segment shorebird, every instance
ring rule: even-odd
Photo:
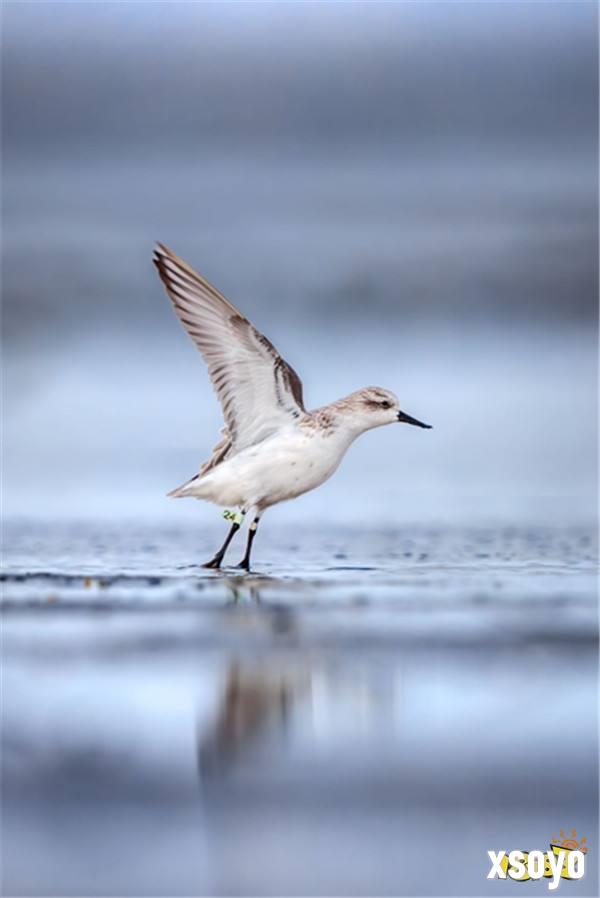
[[[233,538],[248,513],[251,518],[245,554],[238,567],[249,572],[252,547],[261,515],[270,507],[303,494],[321,485],[334,473],[348,448],[359,435],[371,429],[388,424],[402,422],[429,429],[428,425],[400,410],[398,397],[390,391],[379,387],[367,387],[315,410],[307,411],[304,404],[302,383],[298,375],[263,334],[213,286],[167,247],[158,243],[153,260],[179,319],[203,356],[225,420],[221,439],[214,448],[211,456],[191,479],[167,494],[172,497],[192,497],[235,508],[223,514],[232,523],[222,547],[203,567],[218,569]]]

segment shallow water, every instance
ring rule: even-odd
[[[265,530],[257,544],[256,573],[206,572],[196,565],[214,550],[215,532],[161,526],[93,525],[35,526],[22,522],[7,526],[4,592],[4,893],[18,895],[227,895],[508,894],[522,886],[487,881],[487,849],[545,847],[558,830],[574,828],[597,846],[595,544],[590,528],[353,530]],[[597,894],[595,864],[589,863],[585,879],[561,886],[578,895]],[[527,884],[528,891],[546,891],[545,882]]]

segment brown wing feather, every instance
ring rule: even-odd
[[[224,438],[213,447],[211,457],[200,466],[200,474],[205,474],[223,461],[228,455],[232,448],[232,442],[226,427],[221,430]]]

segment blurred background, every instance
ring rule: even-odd
[[[586,878],[561,886],[574,895],[597,895],[597,582],[598,21],[594,2],[102,2],[3,3],[2,78],[4,429],[3,893],[18,895],[460,895],[546,893],[547,883],[488,882],[488,850],[546,848],[555,834],[575,828],[590,847]],[[210,280],[268,336],[304,379],[306,405],[313,408],[370,383],[394,389],[404,409],[435,429],[381,428],[359,439],[330,483],[267,514],[255,546],[255,576],[212,575],[195,566],[213,554],[226,526],[213,506],[166,500],[165,493],[195,473],[217,439],[222,418],[201,358],[178,323],[150,261],[156,239],[167,244]]]
[[[592,518],[595,498],[597,254],[597,36],[595,3],[9,3],[5,4],[3,45],[4,331],[6,342],[6,513],[40,516],[147,516],[199,522],[211,513],[192,502],[168,503],[163,494],[194,473],[215,442],[221,417],[200,358],[176,320],[150,262],[154,240],[164,241],[212,281],[262,329],[304,378],[308,407],[315,407],[368,383],[381,384],[397,391],[406,410],[435,425],[435,433],[375,431],[355,445],[338,476],[318,492],[271,512],[282,520],[346,517],[354,505],[374,519],[392,502],[401,520]]]

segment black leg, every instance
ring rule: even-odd
[[[250,569],[250,559],[252,546],[256,533],[260,518],[256,516],[250,525],[248,535],[245,555],[243,559],[237,567],[249,571]]]
[[[240,528],[240,524],[234,521],[222,547],[210,561],[202,565],[202,567],[216,569],[220,568],[222,560],[233,537]]]

